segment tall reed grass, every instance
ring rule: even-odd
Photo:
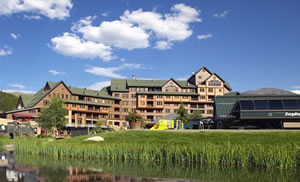
[[[83,141],[86,137],[81,137],[59,141],[50,142],[44,139],[26,138],[20,138],[15,141],[17,153],[22,153],[45,156],[50,156],[61,159],[65,158],[88,159],[108,159],[111,161],[128,161],[132,160],[143,161],[153,161],[161,163],[172,163],[188,165],[200,164],[205,166],[238,167],[259,167],[268,168],[272,167],[279,168],[292,168],[300,166],[300,146],[299,141],[293,139],[289,142],[276,144],[272,143],[262,143],[258,141],[244,142],[239,143],[229,139],[222,143],[210,141],[191,141],[181,142],[188,139],[189,137],[174,134],[154,133],[152,139],[148,138],[149,132],[145,135],[139,132],[127,132],[128,138],[116,140],[122,133],[115,133],[102,135],[106,140],[100,143]],[[177,137],[177,143],[168,137]],[[136,141],[132,140],[133,135]],[[219,133],[214,134],[219,136]]]

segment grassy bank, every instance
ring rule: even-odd
[[[211,132],[191,133],[169,132],[135,131],[104,133],[99,135],[105,138],[104,142],[83,141],[90,136],[76,137],[59,141],[48,141],[48,139],[26,138],[19,138],[13,141],[16,146],[17,153],[23,153],[52,156],[59,158],[103,159],[108,159],[112,161],[116,161],[120,160],[127,161],[133,160],[146,161],[154,161],[164,163],[178,163],[188,165],[201,164],[215,166],[250,167],[267,167],[287,168],[298,167],[300,164],[300,132],[261,132],[249,133],[245,132],[241,133],[231,132]],[[10,140],[4,139],[2,143],[5,143]]]

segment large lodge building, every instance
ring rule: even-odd
[[[175,80],[171,78],[170,80],[137,80],[134,76],[129,80],[111,80],[111,85],[100,90],[91,90],[83,88],[75,88],[66,85],[63,81],[57,82],[48,82],[34,96],[20,95],[17,108],[19,109],[0,114],[0,117],[4,117],[8,119],[21,120],[35,120],[39,115],[40,109],[48,107],[51,97],[56,96],[60,97],[64,101],[67,112],[66,118],[67,122],[66,126],[72,128],[93,127],[98,119],[107,125],[119,127],[124,127],[126,118],[129,112],[137,112],[147,121],[157,120],[164,116],[176,113],[180,103],[183,103],[188,112],[191,113],[195,110],[200,110],[204,117],[213,117],[214,111],[214,100],[215,96],[220,96],[230,92],[231,89],[228,83],[215,73],[210,72],[207,68],[203,67],[186,80]]]

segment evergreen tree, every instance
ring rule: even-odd
[[[181,103],[179,109],[178,108],[177,113],[179,116],[175,119],[180,120],[184,123],[187,123],[187,121],[189,118],[188,112],[187,111],[184,107],[183,103]]]
[[[50,103],[49,107],[41,110],[40,116],[37,121],[41,127],[46,129],[49,130],[53,127],[57,128],[59,130],[63,129],[65,126],[65,116],[67,111],[64,107],[64,103],[63,100],[58,97],[52,97]]]
[[[202,114],[201,110],[194,110],[190,116],[190,119],[194,120],[198,120],[202,118],[203,117]]]
[[[14,110],[16,109],[18,101],[18,97],[12,94],[8,93],[7,93],[0,91],[0,112],[4,112]]]

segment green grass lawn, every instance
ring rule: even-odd
[[[199,163],[207,165],[236,166],[247,166],[276,167],[283,168],[296,167],[300,165],[300,132],[293,131],[259,132],[168,132],[146,131],[122,131],[118,132],[102,133],[93,136],[102,136],[105,140],[102,142],[84,141],[88,136],[75,137],[62,140],[50,141],[46,138],[19,137],[15,140],[10,140],[6,137],[0,137],[0,144],[15,143],[17,152],[42,155],[48,155],[61,158],[108,159],[113,160],[131,160],[156,161],[182,163]]]

